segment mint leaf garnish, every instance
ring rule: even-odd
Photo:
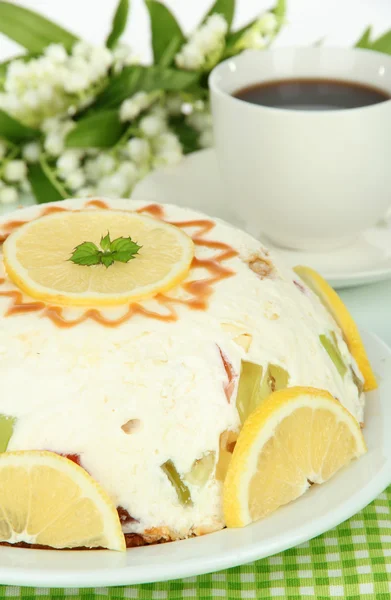
[[[80,265],[89,266],[101,263],[100,256],[100,252],[98,248],[94,243],[90,242],[84,242],[84,243],[76,247],[70,260],[75,263]]]
[[[111,244],[109,232],[104,238],[103,236],[101,237],[100,246],[103,251],[110,251]]]
[[[141,247],[129,237],[127,238],[121,237],[111,241],[109,231],[106,235],[101,237],[100,248],[91,242],[84,242],[75,248],[72,255],[69,260],[77,265],[88,266],[102,264],[107,268],[111,266],[115,261],[119,262],[126,263],[135,258]]]

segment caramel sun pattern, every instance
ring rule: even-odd
[[[136,314],[162,321],[175,321],[179,318],[174,306],[181,304],[195,310],[205,310],[208,305],[208,301],[214,290],[214,286],[220,281],[235,274],[232,270],[226,267],[224,263],[239,254],[230,246],[222,242],[206,239],[205,236],[216,226],[212,220],[203,219],[175,222],[167,221],[164,217],[164,208],[156,204],[151,204],[136,210],[140,213],[148,213],[152,216],[176,226],[189,233],[196,247],[202,247],[216,252],[207,258],[200,258],[194,256],[188,276],[179,286],[186,295],[186,299],[167,294],[158,294],[153,298],[159,305],[160,311],[147,308],[143,303],[132,303],[127,305],[125,313],[117,318],[108,318],[99,310],[93,308],[83,311],[81,315],[76,318],[66,318],[65,313],[66,309],[61,306],[49,305],[43,302],[24,300],[24,294],[16,289],[0,291],[0,297],[9,297],[11,302],[4,316],[8,317],[15,316],[22,313],[33,312],[40,313],[40,316],[50,319],[55,325],[61,328],[68,328],[73,327],[89,319],[105,327],[115,327],[129,320]],[[28,221],[14,220],[3,225],[2,229],[4,233],[0,233],[0,246],[10,234]],[[106,203],[100,200],[90,200],[82,208],[99,209],[111,209]],[[37,218],[54,213],[74,210],[56,206],[49,206],[41,211]],[[196,269],[202,269],[207,272],[208,276],[201,279],[194,279]],[[0,286],[4,286],[9,280],[0,277]],[[188,232],[193,229],[193,233]]]

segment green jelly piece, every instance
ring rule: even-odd
[[[274,364],[269,364],[266,371],[265,376],[262,381],[261,385],[260,394],[260,400],[263,401],[272,393],[279,390],[284,389],[288,386],[289,380],[289,374],[286,370],[279,366]]]
[[[359,396],[363,393],[364,389],[364,385],[363,381],[359,378],[352,367],[351,365],[350,368],[351,373],[353,381],[353,382],[357,388]]]
[[[14,426],[16,422],[16,418],[14,417],[4,415],[0,415],[0,453],[6,452],[8,445],[9,441],[13,434]]]
[[[200,487],[204,486],[210,477],[214,469],[215,465],[215,452],[211,451],[204,454],[201,458],[196,460],[193,464],[191,470],[187,473],[185,477],[186,481],[191,484],[196,485]]]
[[[331,331],[331,335],[333,338],[333,340],[324,334],[319,335],[320,342],[330,357],[342,378],[344,377],[347,371],[347,367],[343,360],[337,344],[335,333]]]
[[[181,478],[174,464],[171,460],[167,460],[161,467],[164,472],[175,489],[177,494],[178,498],[182,505],[192,505],[192,502],[190,492],[188,488]]]
[[[268,368],[269,377],[271,380],[271,385],[272,391],[276,391],[284,389],[288,387],[289,379],[289,373],[283,368],[277,365],[270,364]]]
[[[263,371],[263,366],[247,361],[242,361],[241,366],[241,372],[239,382],[236,403],[236,405],[242,424],[256,407],[257,407],[261,400],[260,393],[260,389]]]
[[[269,364],[264,375],[262,366],[250,362],[242,361],[242,365],[237,397],[236,403],[242,424],[247,418],[257,407],[264,400],[273,392],[287,388],[289,381],[289,374],[286,370],[279,366],[274,364]]]

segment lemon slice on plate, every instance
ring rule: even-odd
[[[346,307],[338,295],[330,285],[325,281],[321,275],[311,268],[303,266],[298,266],[293,269],[308,287],[317,295],[323,304],[330,313],[341,329],[348,347],[360,370],[364,378],[364,391],[370,391],[377,388],[377,383],[376,378],[372,370],[368,357],[357,326]]]
[[[4,262],[9,277],[22,290],[34,298],[56,304],[75,306],[110,306],[139,301],[169,290],[180,283],[187,276],[194,254],[194,244],[190,237],[177,227],[151,217],[130,212],[97,210],[95,211],[63,212],[45,216],[25,224],[9,236],[3,246]],[[69,260],[75,247],[87,241],[99,246],[101,238],[109,232],[112,240],[122,237],[131,237],[141,248],[135,258],[126,263],[115,262],[108,269],[102,264],[90,266],[75,264]]]
[[[322,483],[353,459],[366,452],[366,445],[359,425],[352,415],[334,398],[326,391],[302,387],[293,387],[273,393],[255,410],[245,422],[235,447],[224,484],[223,499],[225,521],[228,527],[244,526],[271,513],[279,507],[299,497],[309,488],[311,483]]]
[[[109,496],[85,470],[68,459],[54,453],[45,451],[19,451],[0,454],[0,541],[12,543],[24,542],[32,544],[47,545],[54,548],[100,547],[121,551],[126,549],[124,537],[117,511]]]

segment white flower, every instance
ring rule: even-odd
[[[140,164],[149,160],[151,151],[148,141],[144,139],[140,138],[132,138],[127,142],[125,150],[127,155],[137,164]]]
[[[30,89],[25,92],[22,97],[22,103],[29,108],[34,109],[35,109],[39,106],[40,100],[39,96],[37,91],[33,90]]]
[[[102,153],[98,156],[96,160],[98,169],[100,174],[103,175],[110,174],[114,169],[116,165],[116,161],[115,160],[111,155]]]
[[[97,188],[98,194],[105,196],[116,197],[121,197],[128,189],[128,184],[126,176],[121,173],[117,172],[102,178],[99,183]]]
[[[53,156],[59,156],[62,152],[64,148],[64,143],[63,136],[57,132],[52,132],[54,133],[49,133],[45,139],[44,143],[44,147],[47,152]]]
[[[2,160],[5,156],[7,152],[7,146],[0,138],[0,160]]]
[[[13,187],[7,186],[3,186],[5,187],[0,188],[0,203],[3,204],[9,204],[16,203],[18,199],[18,194],[15,188]]]
[[[180,53],[176,54],[176,65],[180,68],[187,70],[197,70],[201,68],[204,64],[205,58],[202,52],[198,47],[188,44],[183,47]]]
[[[157,155],[154,160],[154,167],[163,166],[172,166],[178,164],[182,159],[182,153],[174,151],[168,151]]]
[[[147,137],[151,138],[155,137],[164,131],[166,127],[165,121],[161,117],[154,115],[150,115],[143,118],[140,123],[140,129]]]
[[[122,67],[137,64],[140,62],[138,55],[133,53],[132,48],[128,45],[120,42],[112,52],[114,73],[118,73],[124,68]]]
[[[267,35],[273,35],[276,31],[278,27],[278,20],[274,13],[268,12],[263,15],[258,21],[259,30],[262,34]]]
[[[204,55],[208,54],[214,48],[219,37],[215,32],[208,28],[204,27],[195,33],[192,40],[192,47],[197,47],[200,52]]]
[[[139,115],[143,109],[143,105],[140,100],[148,95],[144,92],[140,92],[132,97],[128,99],[123,102],[120,108],[120,117],[121,121],[131,121]],[[138,96],[138,98],[135,97]]]
[[[43,83],[39,88],[36,93],[37,93],[39,102],[44,103],[48,102],[53,98],[54,92],[53,88],[48,84]]]
[[[270,42],[276,33],[278,28],[279,23],[277,17],[271,12],[265,14],[252,25],[239,39],[235,44],[235,49],[238,51],[248,49],[264,49]]]
[[[198,70],[204,67],[211,68],[218,60],[224,45],[224,38],[228,31],[228,24],[222,15],[216,14],[212,14],[199,29],[194,32],[185,45],[183,45],[179,53],[176,55],[175,60],[178,67],[189,70]]]
[[[54,132],[59,130],[61,126],[61,122],[60,118],[56,117],[52,117],[44,120],[41,125],[41,128],[43,132],[48,133]]]
[[[118,173],[126,177],[127,183],[128,188],[134,185],[138,179],[138,171],[136,166],[133,162],[129,161],[123,161],[118,169],[117,173]]]
[[[135,94],[130,98],[124,101],[120,108],[120,117],[121,121],[130,121],[134,119],[142,112],[151,106],[151,105],[157,98],[160,94],[160,92],[153,92],[148,94],[142,91]]]
[[[23,158],[29,163],[34,163],[38,161],[39,160],[40,152],[40,147],[39,143],[35,142],[29,142],[23,146],[22,151]]]
[[[22,181],[26,177],[27,173],[27,167],[25,162],[21,160],[13,160],[8,162],[5,166],[4,172],[4,176],[7,181],[16,183]]]
[[[25,74],[27,66],[25,62],[19,59],[15,59],[9,63],[6,74],[7,74],[5,85],[5,91],[10,92],[15,91],[15,84],[17,81],[17,79]]]
[[[90,54],[91,50],[91,45],[88,43],[84,41],[78,41],[73,45],[72,50],[72,55],[74,56],[78,56],[83,58],[87,58]]]
[[[79,166],[82,153],[78,150],[73,149],[71,150],[66,150],[58,159],[56,165],[61,176],[65,178],[65,177],[69,176],[72,172],[77,170]]]
[[[68,55],[65,49],[62,45],[58,44],[51,44],[45,48],[44,53],[49,59],[56,63],[63,63],[68,59]]]
[[[62,152],[64,148],[64,141],[68,133],[74,128],[75,124],[72,120],[67,120],[52,119],[44,121],[43,126],[44,132],[48,132],[44,142],[44,149],[50,154],[54,156],[59,156]]]
[[[182,147],[178,138],[176,135],[170,132],[166,132],[153,139],[153,146],[155,151],[154,160],[154,165],[157,166],[174,165],[181,161],[182,155]]]
[[[258,31],[249,29],[242,37],[240,41],[240,49],[264,49],[267,45],[265,37]]]
[[[76,189],[75,195],[80,198],[86,198],[94,196],[95,194],[96,193],[94,188],[92,187],[84,187],[77,190]]]
[[[160,135],[154,139],[153,143],[155,148],[157,152],[176,151],[181,151],[181,145],[177,136],[173,133],[169,132],[165,132]]]
[[[0,94],[0,106],[16,118],[30,126],[39,127],[44,120],[55,115],[64,116],[68,110],[74,111],[91,101],[97,83],[106,77],[113,60],[112,53],[106,47],[94,47],[82,42],[77,42],[70,56],[61,44],[50,44],[44,51],[43,55],[25,62],[18,60],[12,61],[7,69],[4,85],[5,92]]]
[[[96,183],[99,179],[101,175],[101,173],[96,159],[87,159],[84,165],[84,169],[87,179],[90,183]]]
[[[66,178],[65,183],[67,187],[74,191],[84,186],[86,180],[84,172],[80,169],[77,169]]]
[[[205,24],[206,27],[220,36],[225,36],[228,31],[228,26],[227,22],[224,17],[220,14],[212,14],[207,20]]]
[[[83,71],[81,70],[79,71],[71,71],[68,75],[67,79],[64,83],[64,88],[66,92],[73,93],[77,93],[82,91],[89,87],[90,81],[87,74],[87,70]]]
[[[103,46],[99,47],[94,47],[90,53],[89,68],[91,74],[94,79],[99,79],[106,75],[107,71],[113,62],[113,56],[109,49]]]

